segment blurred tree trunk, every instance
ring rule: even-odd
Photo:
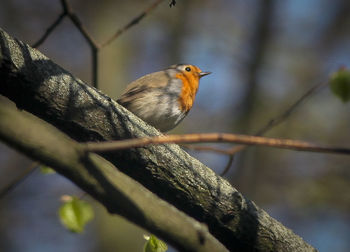
[[[238,127],[238,131],[243,133],[252,134],[258,129],[258,125],[254,125],[255,120],[254,116],[254,112],[259,99],[258,89],[259,73],[265,56],[266,50],[271,34],[270,26],[273,21],[273,13],[275,2],[274,0],[264,0],[260,1],[257,1],[257,9],[256,15],[253,21],[254,27],[251,35],[247,42],[250,46],[249,47],[250,56],[246,65],[246,69],[244,72],[244,78],[246,81],[243,85],[245,89],[243,93],[242,102],[239,107],[240,116],[236,120]],[[255,148],[253,147],[247,152],[238,153],[235,165],[235,174],[232,183],[250,197],[254,189],[255,180],[259,175],[250,159],[254,159]]]

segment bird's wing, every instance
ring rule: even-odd
[[[149,91],[151,92],[151,91],[155,89],[159,89],[167,87],[173,81],[174,81],[169,72],[164,71],[161,71],[149,74],[148,74],[134,81],[128,85],[120,97],[117,101],[122,105],[131,101],[132,100],[136,99]]]

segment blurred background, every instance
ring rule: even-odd
[[[243,0],[204,0],[178,1],[175,7],[169,8],[169,1],[165,0],[142,21],[99,52],[98,88],[115,99],[129,82],[145,74],[159,70],[176,63],[189,63],[214,73],[202,79],[195,104],[188,116],[172,133],[189,133],[222,132],[253,134],[269,121],[282,113],[314,85],[327,80],[332,72],[343,66],[350,67],[350,2],[346,0]],[[346,156],[300,152],[260,147],[251,147],[236,155],[233,165],[225,177],[241,192],[320,251],[350,251],[350,157]],[[61,225],[57,214],[62,194],[80,195],[81,191],[70,182],[57,174],[45,175],[36,170],[31,176],[0,200],[0,251],[141,251],[144,243],[143,234],[147,233],[122,218],[110,216],[104,208],[87,198],[94,206],[96,213],[95,219],[87,226],[83,234],[72,234]],[[350,104],[343,103],[332,94],[329,88],[323,88],[298,107],[283,123],[269,131],[265,136],[296,139],[341,146],[350,146]],[[0,27],[12,35],[30,44],[35,43],[62,11],[60,0],[0,0]],[[118,1],[114,0],[70,0],[73,9],[96,41],[103,42],[153,2],[149,0]],[[38,49],[60,65],[87,83],[91,83],[91,54],[89,45],[67,17]],[[0,190],[31,166],[32,161],[22,155],[0,143]],[[228,156],[205,152],[190,151],[192,155],[218,173],[222,172],[228,161]],[[229,147],[218,143],[215,147]]]

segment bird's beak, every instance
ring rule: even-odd
[[[200,78],[207,75],[211,74],[211,72],[200,72],[199,75]]]

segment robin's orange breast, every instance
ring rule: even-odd
[[[179,102],[180,108],[181,110],[186,112],[190,110],[193,105],[195,98],[196,93],[198,89],[199,79],[199,77],[193,74],[189,73],[188,74],[184,73],[177,73],[175,77],[181,80],[183,84],[182,86],[181,93],[178,100]]]

